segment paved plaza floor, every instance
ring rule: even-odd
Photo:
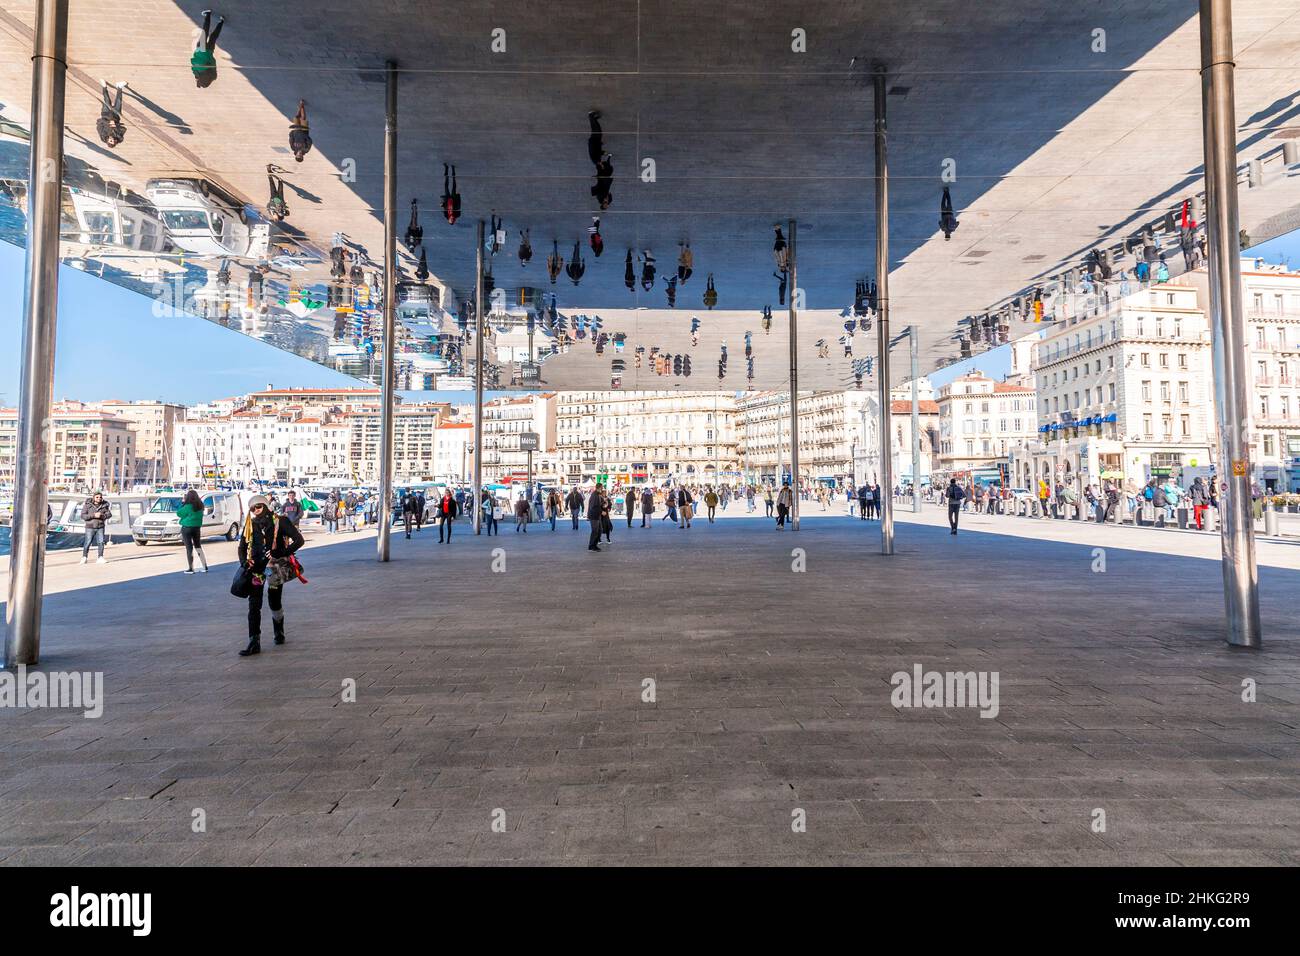
[[[586,527],[475,538],[463,525],[449,547],[431,530],[393,541],[393,562],[377,565],[369,535],[330,544],[315,534],[302,554],[310,582],[286,591],[289,643],[243,660],[244,605],[227,594],[231,564],[194,577],[154,572],[48,596],[41,669],[104,672],[105,707],[97,720],[69,710],[0,708],[0,861],[9,864],[328,864],[515,862],[555,864],[1300,864],[1300,545],[1262,544],[1260,579],[1267,646],[1256,653],[1224,645],[1221,576],[1214,537],[967,516],[967,530],[950,537],[937,510],[899,517],[896,556],[879,556],[877,524],[810,513],[798,534],[731,513],[724,521],[690,529],[615,526],[613,545],[599,555],[585,550]],[[894,706],[892,677],[921,671],[997,673],[998,708]],[[1137,551],[1159,536],[1167,553]]]

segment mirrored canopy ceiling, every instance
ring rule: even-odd
[[[789,381],[788,321],[773,227],[796,221],[801,388],[871,387],[876,373],[874,314],[854,314],[856,283],[875,279],[872,69],[886,68],[892,327],[918,326],[923,373],[956,359],[967,316],[994,313],[1042,288],[1050,309],[1061,277],[1095,247],[1114,249],[1119,269],[1134,264],[1120,247],[1150,224],[1175,265],[1178,242],[1162,225],[1203,190],[1198,25],[1194,0],[1063,5],[1018,0],[982,5],[943,0],[859,4],[689,3],[646,0],[544,3],[224,3],[212,85],[197,86],[189,60],[204,3],[146,0],[115,16],[114,5],[71,0],[62,236],[65,261],[159,300],[364,379],[377,378],[383,347],[381,297],[385,61],[398,63],[399,236],[417,199],[422,241],[400,251],[399,332],[393,345],[402,388],[465,385],[474,367],[472,302],[478,220],[500,219],[504,242],[486,258],[494,287],[485,366],[492,387],[777,389]],[[1300,189],[1281,147],[1300,133],[1300,1],[1239,0],[1234,4],[1242,225],[1254,243],[1300,225]],[[33,3],[0,0],[0,238],[24,242]],[[110,148],[99,135],[103,81],[123,83],[124,139]],[[596,201],[589,111],[596,110],[612,172],[607,209]],[[290,125],[303,99],[313,148],[298,163],[290,149]],[[455,167],[460,216],[451,224],[443,214],[444,164]],[[959,225],[948,239],[940,229],[940,198],[948,185]],[[1037,327],[1016,310],[999,317],[1010,337]],[[287,216],[270,216],[271,177],[282,180]],[[671,285],[685,243],[694,255],[690,278]],[[524,229],[534,252],[526,265],[517,255]],[[590,241],[594,215],[604,247],[599,257]]]

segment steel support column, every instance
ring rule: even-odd
[[[877,331],[878,335],[877,381],[878,385],[881,459],[878,482],[881,489],[881,554],[894,554],[890,401],[889,317],[888,178],[886,107],[886,75],[883,69],[877,69],[873,77],[874,86],[876,256],[876,275],[878,299]]]
[[[919,423],[919,353],[918,330],[916,325],[910,325],[909,330],[911,373],[911,430],[912,474],[912,505],[914,514],[922,511],[922,500],[920,488],[920,446]]]
[[[1248,434],[1250,421],[1245,322],[1242,304],[1237,193],[1237,157],[1231,0],[1200,0],[1200,17],[1209,289],[1215,398],[1218,421],[1218,477],[1222,490],[1220,498],[1222,565],[1229,645],[1260,647],[1262,639],[1251,493],[1251,471]]]
[[[46,525],[49,418],[51,412],[56,340],[60,210],[63,160],[63,126],[66,72],[67,0],[38,0],[32,63],[31,135],[30,140],[24,318],[18,410],[14,509],[12,519],[9,590],[6,611],[5,667],[36,664],[39,658]]]
[[[484,330],[485,324],[484,301],[484,261],[485,223],[479,219],[477,226],[476,278],[475,293],[475,398],[474,423],[473,508],[472,518],[475,534],[481,533],[482,505],[482,479],[483,435],[482,424],[484,365]]]
[[[796,299],[798,292],[796,266],[796,220],[790,219],[788,225],[789,234],[788,243],[789,343],[790,417],[790,451],[792,502],[790,519],[794,530],[799,530],[799,502],[800,498],[799,473],[798,390],[798,375],[797,316]]]
[[[386,100],[384,156],[384,319],[380,422],[377,557],[381,563],[390,559],[391,505],[393,480],[394,409],[396,326],[395,317],[397,274],[396,225],[397,209],[397,74],[395,62],[386,63]]]

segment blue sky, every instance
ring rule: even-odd
[[[157,318],[149,298],[69,267],[61,267],[54,398],[101,400],[112,398],[127,400],[159,399],[190,404],[263,388],[269,382],[284,386],[331,386],[357,384],[354,379],[196,317]],[[18,398],[25,252],[22,248],[0,241],[0,377],[0,405],[13,406]]]
[[[126,400],[159,399],[187,404],[245,393],[274,382],[278,386],[322,387],[357,384],[355,379],[195,317],[155,318],[150,299],[78,270],[61,266],[55,397],[90,401],[114,398]],[[18,396],[24,266],[24,250],[0,241],[0,381],[0,406],[13,406]],[[1010,348],[1001,347],[930,374],[929,379],[937,386],[976,368],[997,379],[1010,369]],[[1300,234],[1299,230],[1248,250],[1273,262],[1288,261],[1300,266]],[[895,350],[893,376],[897,383],[907,378],[906,347]],[[447,401],[471,401],[467,393],[423,393],[419,397]]]

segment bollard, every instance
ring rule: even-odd
[[[1207,532],[1215,532],[1217,529],[1218,513],[1216,508],[1208,507],[1203,511],[1203,523],[1204,527]]]
[[[1277,536],[1279,532],[1278,527],[1278,520],[1277,513],[1271,498],[1265,500],[1264,515],[1264,534],[1271,536]]]
[[[1186,530],[1188,526],[1188,512],[1185,507],[1180,506],[1176,509],[1177,525],[1180,530]]]

